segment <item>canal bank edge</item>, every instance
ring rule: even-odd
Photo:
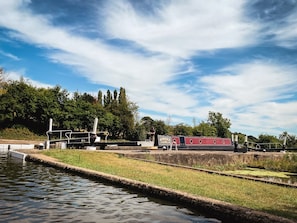
[[[53,158],[40,154],[32,154],[28,153],[25,158],[26,161],[34,162],[53,167],[89,178],[113,184],[140,192],[150,196],[163,199],[177,203],[189,208],[203,213],[222,220],[226,222],[250,223],[254,222],[255,223],[293,223],[295,221],[255,210],[234,205],[224,202],[199,196],[195,196],[182,192],[141,182],[117,176],[70,165],[60,162]]]

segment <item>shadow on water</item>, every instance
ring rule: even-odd
[[[197,212],[166,201],[153,198],[125,189],[108,184],[92,180],[75,175],[63,172],[53,168],[31,163],[8,157],[6,153],[0,153],[0,205],[1,221],[6,222],[18,222],[22,221],[29,222],[156,222],[160,223],[165,222],[199,222],[204,223],[209,222],[221,222],[220,220],[209,217]]]

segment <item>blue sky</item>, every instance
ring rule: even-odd
[[[112,0],[0,0],[0,66],[6,70],[8,79],[18,80],[22,76],[33,85],[39,87],[52,87],[58,85],[70,92],[78,91],[82,93],[87,92],[95,96],[99,90],[126,88],[129,99],[139,106],[139,117],[148,116],[158,120],[163,120],[171,125],[182,123],[193,125],[207,120],[209,111],[219,112],[232,121],[231,131],[254,135],[265,134],[279,135],[284,131],[297,136],[297,0],[163,0]]]

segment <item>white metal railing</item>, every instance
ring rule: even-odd
[[[74,132],[71,130],[52,130],[53,124],[53,120],[54,119],[50,118],[49,123],[49,129],[46,133],[47,137],[46,146],[46,148],[49,148],[51,143],[60,142],[65,142],[69,144],[76,144],[91,143],[91,142],[93,138],[95,142],[100,142],[100,137],[97,137],[97,133],[98,118],[95,118],[92,132]],[[105,136],[105,142],[107,142],[107,138],[109,134],[107,131],[102,131],[98,133],[103,133]]]
[[[72,143],[73,144],[90,143],[91,141],[91,134],[93,133],[89,132],[74,132],[70,131],[72,132],[68,132],[65,134],[67,138],[67,142],[68,144]]]
[[[285,146],[283,144],[279,143],[259,143],[249,142],[247,143],[248,147],[253,147],[251,148],[259,150],[262,149],[270,149],[268,150],[275,149],[281,149]]]
[[[48,140],[48,141],[55,142],[63,141],[67,140],[67,138],[66,134],[72,132],[72,130],[53,130],[51,131],[47,131],[46,133]],[[56,136],[57,136],[58,136],[58,138],[52,139],[51,138]]]
[[[178,150],[177,145],[177,144],[174,140],[170,145],[170,149],[171,151],[174,144],[175,146],[175,150]]]

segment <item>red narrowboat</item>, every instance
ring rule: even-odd
[[[157,138],[158,144],[158,148],[165,149],[191,150],[204,150],[225,151],[233,151],[234,147],[230,138],[211,137],[189,136],[174,136],[162,135],[158,135]]]

